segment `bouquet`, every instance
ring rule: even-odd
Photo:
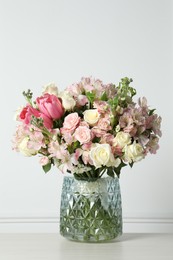
[[[13,140],[13,149],[27,156],[33,156],[38,155],[41,166],[46,173],[50,170],[52,165],[57,167],[61,172],[73,174],[75,178],[81,180],[94,181],[106,174],[113,177],[117,175],[119,178],[122,168],[128,165],[131,167],[137,162],[145,158],[149,153],[155,154],[159,147],[159,137],[161,137],[161,117],[156,114],[154,109],[150,108],[145,97],[139,98],[137,102],[133,101],[136,91],[131,85],[132,79],[125,77],[117,85],[113,84],[104,84],[101,80],[90,77],[83,78],[77,83],[70,85],[63,91],[59,91],[54,83],[45,86],[41,95],[33,100],[33,93],[29,90],[23,94],[27,102],[25,106],[17,110],[15,116],[18,123]]]

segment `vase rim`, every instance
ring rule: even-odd
[[[96,181],[103,179],[120,179],[116,176],[113,177],[109,176],[102,176],[102,177],[97,179]],[[74,178],[76,181],[90,181],[88,180],[79,180],[75,179],[76,178],[72,175],[64,175],[64,178]]]

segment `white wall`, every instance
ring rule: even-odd
[[[31,232],[57,232],[57,222],[59,211],[61,188],[63,176],[54,168],[47,176],[43,173],[36,157],[26,158],[16,153],[11,150],[11,140],[17,124],[12,120],[16,108],[25,104],[22,91],[30,88],[34,93],[35,97],[41,94],[41,86],[53,81],[62,89],[69,84],[79,80],[83,76],[93,76],[101,79],[106,83],[111,82],[118,83],[121,77],[127,76],[132,77],[139,96],[146,96],[151,107],[156,108],[158,113],[162,116],[163,120],[162,126],[163,136],[160,141],[160,149],[156,155],[151,155],[141,162],[135,165],[132,170],[127,167],[122,173],[120,181],[123,205],[124,230],[132,232],[173,232],[173,187],[172,154],[173,138],[172,96],[171,59],[172,52],[171,39],[171,1],[166,0],[40,0],[0,0],[0,88],[1,92],[0,111],[1,118],[0,139],[0,159],[1,163],[0,178],[0,232],[26,231]]]

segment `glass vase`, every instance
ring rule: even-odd
[[[60,234],[66,238],[71,240],[87,242],[99,242],[111,240],[122,234],[122,216],[121,197],[119,180],[116,176],[115,178],[109,177],[101,178],[93,182],[85,181],[81,180],[77,180],[73,177],[65,176],[63,182],[61,197],[60,218]]]

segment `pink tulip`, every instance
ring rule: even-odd
[[[38,118],[39,116],[40,118],[40,114],[39,111],[35,109],[29,105],[25,106],[27,107],[24,107],[19,116],[19,117],[21,120],[22,121],[26,124],[28,124],[26,125],[30,124],[30,122],[32,115]]]
[[[57,119],[61,118],[64,113],[64,110],[61,102],[59,98],[52,94],[47,93],[42,96],[37,98],[36,101],[36,103],[41,113],[42,113],[48,117],[49,118],[53,119]]]
[[[40,112],[36,109],[29,105],[26,105],[28,106],[24,107],[19,116],[21,121],[22,121],[27,125],[31,123],[32,116],[35,116],[37,118],[41,118],[43,119],[43,123],[46,128],[51,129],[53,125],[52,119],[51,119],[44,114]]]

